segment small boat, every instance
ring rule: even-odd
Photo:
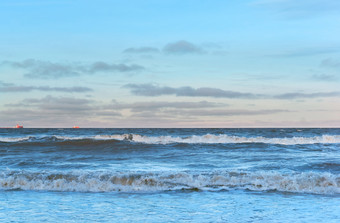
[[[23,128],[23,126],[18,124],[13,128]]]
[[[73,128],[77,128],[78,130],[79,126],[73,126]]]

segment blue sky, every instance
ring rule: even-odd
[[[209,1],[115,1],[101,0],[97,1],[77,0],[13,0],[0,2],[0,126],[12,126],[19,123],[27,127],[70,127],[77,125],[84,127],[340,127],[340,2],[336,0],[279,0]]]

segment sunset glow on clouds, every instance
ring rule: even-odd
[[[78,0],[62,1],[13,0],[0,2],[1,43],[0,52],[0,127],[22,124],[26,127],[71,127],[75,125],[88,127],[340,127],[340,2],[335,0],[304,0],[298,1],[284,0],[214,1],[82,1]]]

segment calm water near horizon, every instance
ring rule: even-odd
[[[312,128],[303,128],[199,129],[29,129],[0,129],[0,222],[7,222],[161,222],[340,222],[340,129]]]

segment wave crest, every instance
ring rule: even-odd
[[[250,137],[232,136],[224,134],[216,135],[211,134],[201,135],[194,135],[185,137],[173,136],[148,136],[136,134],[118,134],[116,135],[106,135],[84,136],[60,136],[38,137],[29,136],[25,137],[1,137],[0,142],[22,142],[53,141],[78,141],[89,140],[96,141],[100,140],[125,141],[148,144],[170,144],[174,143],[197,144],[221,144],[244,143],[254,143],[277,144],[286,145],[309,144],[336,144],[340,143],[340,135],[326,135],[310,137],[295,137],[275,138],[261,137],[263,136],[255,137]]]
[[[315,144],[319,143],[323,144],[334,143],[340,143],[340,135],[326,135],[311,137],[302,137],[280,138],[254,137],[249,137],[231,136],[223,134],[217,135],[208,134],[200,136],[195,135],[187,137],[159,136],[145,136],[134,134],[126,134],[122,135],[116,135],[106,136],[106,138],[110,139],[123,140],[129,140],[135,142],[150,144],[159,144],[182,143],[193,144],[197,143],[206,144],[216,144],[220,143],[224,144],[233,143],[255,143],[278,144],[288,145],[305,144]],[[104,135],[100,137],[105,139]]]
[[[253,173],[241,172],[192,173],[185,172],[167,173],[136,173],[124,174],[120,173],[90,172],[77,173],[73,172],[63,173],[35,173],[23,171],[0,172],[0,189],[11,190],[34,190],[57,191],[96,192],[110,192],[114,191],[131,192],[149,192],[190,189],[199,190],[237,190],[235,189],[258,191],[273,191],[321,194],[340,194],[340,175],[336,175],[328,173],[316,173],[312,172],[306,173],[298,173],[284,174],[276,172],[257,172]]]

